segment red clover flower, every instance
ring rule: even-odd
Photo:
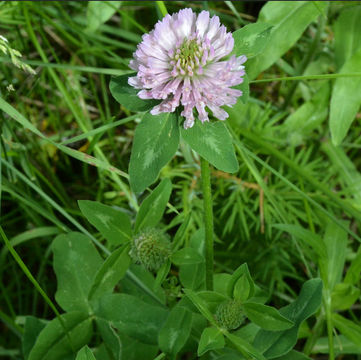
[[[140,90],[137,95],[143,99],[158,99],[163,101],[151,110],[151,114],[155,115],[166,112],[174,112],[181,104],[183,108],[181,115],[185,117],[184,126],[185,130],[194,126],[194,107],[198,113],[198,117],[201,122],[209,121],[207,109],[212,110],[213,116],[223,121],[228,117],[228,113],[220,107],[224,105],[232,106],[242,94],[241,90],[230,88],[242,83],[245,72],[243,64],[247,59],[244,55],[237,57],[233,55],[227,59],[223,59],[232,52],[234,41],[231,33],[221,24],[218,16],[211,17],[208,11],[202,11],[198,16],[190,9],[184,9],[172,15],[167,15],[155,25],[154,29],[148,34],[143,35],[143,40],[138,46],[130,65],[132,69],[137,71],[137,76],[129,78],[129,84]]]

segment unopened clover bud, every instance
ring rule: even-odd
[[[146,228],[138,233],[133,239],[132,246],[130,252],[130,254],[134,261],[141,264],[149,270],[152,271],[157,271],[166,261],[169,257],[171,253],[169,237],[161,230],[156,228]]]
[[[228,330],[233,330],[238,328],[243,322],[245,317],[242,308],[242,303],[238,300],[227,300],[219,305],[216,310],[215,318],[219,326]]]

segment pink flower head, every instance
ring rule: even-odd
[[[181,115],[185,117],[184,129],[194,126],[194,109],[198,111],[198,118],[203,122],[209,120],[206,108],[210,109],[215,117],[224,121],[228,116],[227,112],[220,107],[224,105],[232,106],[243,93],[239,90],[230,88],[244,82],[242,77],[245,73],[243,63],[248,59],[243,55],[239,57],[234,56],[222,61],[232,51],[234,44],[233,36],[220,22],[219,17],[215,16],[211,18],[209,12],[203,10],[198,16],[190,9],[183,9],[171,16],[167,15],[155,25],[154,29],[148,34],[143,35],[143,40],[138,46],[130,65],[131,68],[137,71],[137,76],[129,78],[128,83],[139,90],[138,96],[143,99],[158,99],[163,101],[151,110],[151,114],[155,115],[165,112],[174,112],[177,107],[184,106]]]

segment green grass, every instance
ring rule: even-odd
[[[49,319],[54,318],[56,279],[52,267],[51,242],[56,235],[70,231],[79,231],[87,235],[107,254],[103,239],[81,215],[76,201],[83,199],[94,200],[125,209],[133,220],[146,193],[137,197],[131,191],[128,181],[128,167],[134,131],[143,114],[131,112],[111,98],[108,86],[111,76],[129,73],[128,64],[144,31],[149,32],[162,15],[190,6],[197,11],[204,8],[219,16],[229,29],[233,31],[257,19],[260,4],[245,2],[124,2],[112,18],[93,32],[87,29],[87,2],[1,2],[0,7],[0,34],[8,38],[11,47],[20,51],[24,61],[36,71],[36,75],[31,75],[15,67],[7,56],[1,54],[0,61],[0,165],[1,235],[6,241],[0,252],[0,358],[23,359],[20,351],[24,317],[28,315]],[[233,137],[240,168],[234,175],[212,171],[212,187],[215,235],[215,272],[231,272],[243,262],[247,262],[254,280],[269,294],[270,302],[278,308],[286,305],[297,296],[302,285],[309,278],[318,276],[319,270],[312,250],[294,236],[275,228],[275,224],[297,225],[323,237],[329,219],[348,232],[345,273],[356,256],[360,243],[361,199],[360,112],[340,147],[332,145],[328,124],[327,105],[314,111],[319,118],[302,129],[302,119],[291,120],[291,115],[320,92],[324,90],[324,103],[329,104],[330,88],[337,77],[334,59],[333,25],[344,5],[339,2],[332,5],[322,27],[314,21],[298,42],[279,60],[251,83],[250,100],[246,105],[239,103],[231,110],[227,125]],[[203,223],[202,200],[199,160],[184,143],[175,156],[161,172],[160,178],[168,177],[172,180],[173,190],[163,222],[173,236],[180,221],[175,212],[192,213],[185,242]],[[328,333],[311,321],[303,329],[308,339],[299,341],[296,349],[312,353],[312,344]],[[344,317],[360,325],[359,299],[353,307],[342,313]],[[312,53],[307,62],[303,64],[304,55],[310,48]],[[360,353],[347,356],[343,359],[360,359]],[[345,77],[359,77],[361,72],[341,75]],[[317,30],[321,28],[317,45],[313,45]],[[5,88],[11,83],[16,91],[9,91]],[[321,351],[313,358],[325,359]],[[317,321],[324,322],[323,314],[318,314]],[[316,339],[308,332],[315,330]]]

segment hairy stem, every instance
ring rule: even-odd
[[[205,247],[206,269],[206,290],[213,290],[213,265],[214,261],[213,238],[213,221],[212,198],[211,193],[210,170],[208,161],[201,157],[201,169],[202,187],[204,206],[204,212],[205,234]]]

